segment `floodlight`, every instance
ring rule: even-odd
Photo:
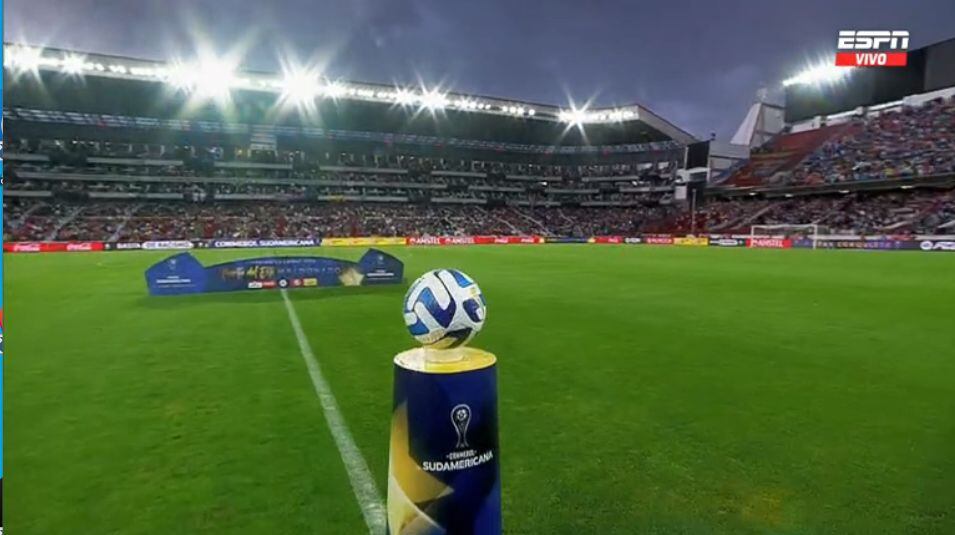
[[[170,83],[175,82],[172,78],[174,72],[183,67],[174,65],[164,69],[144,67],[132,67],[129,69],[129,73],[135,76],[152,77],[161,78]],[[183,74],[182,79],[185,80],[185,75]]]
[[[561,121],[570,123],[579,126],[588,120],[588,114],[586,108],[578,109],[573,108],[568,111],[562,111],[560,114]]]
[[[191,74],[194,89],[198,95],[213,98],[223,98],[228,97],[230,90],[236,82],[236,77],[233,66],[219,60],[207,60],[198,64]]]
[[[307,72],[295,72],[286,74],[281,83],[282,97],[296,103],[306,103],[311,101],[318,95],[320,88],[317,77]]]
[[[447,105],[448,101],[447,96],[438,90],[433,90],[422,94],[421,99],[422,106],[431,110],[442,109]]]
[[[61,70],[65,73],[73,75],[80,74],[84,69],[86,61],[83,56],[75,55],[69,55],[71,56],[64,57],[61,62]]]
[[[10,65],[20,71],[36,71],[41,63],[43,51],[42,49],[24,46],[20,46],[12,49],[8,54]]]
[[[346,94],[347,88],[342,84],[338,82],[332,82],[332,83],[325,85],[322,90],[323,94],[329,97],[333,98],[337,98],[342,96]]]
[[[412,93],[404,89],[398,89],[395,94],[395,99],[398,104],[405,105],[409,105],[415,102],[416,96]]]
[[[851,67],[843,67],[832,65],[819,65],[808,69],[791,78],[787,79],[782,82],[785,87],[798,84],[813,84],[828,83],[836,81],[848,75],[852,69]]]
[[[165,71],[163,78],[170,84],[176,88],[188,91],[195,86],[193,69],[187,65],[179,63],[171,64]],[[133,68],[133,74],[147,76],[155,74],[152,69],[144,68]]]

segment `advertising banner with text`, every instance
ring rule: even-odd
[[[746,247],[746,240],[742,238],[724,237],[714,237],[710,236],[708,240],[708,246],[715,247]]]
[[[480,245],[503,244],[538,244],[545,243],[545,238],[538,236],[425,236],[421,237],[411,237],[407,238],[407,245],[418,246],[426,245],[433,246],[460,245]]]
[[[624,243],[624,237],[620,236],[596,236],[591,239],[591,243],[602,244],[619,244]]]
[[[96,242],[77,241],[73,242],[18,242],[4,243],[4,252],[17,253],[36,253],[59,252],[81,252],[102,251],[106,248],[103,242]]]
[[[320,240],[321,246],[349,246],[366,247],[377,246],[400,245],[406,245],[406,237],[327,237]]]
[[[774,238],[751,238],[747,240],[747,247],[754,248],[764,248],[785,249],[792,248],[792,240],[788,239]]]
[[[688,236],[686,237],[678,237],[674,239],[674,244],[680,246],[701,246],[703,247],[708,246],[709,238],[705,237],[698,237]]]

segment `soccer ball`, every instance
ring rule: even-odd
[[[419,342],[427,347],[441,349],[462,346],[472,339],[482,328],[486,317],[486,304],[482,293],[475,281],[460,271],[449,269],[440,269],[427,272],[413,283],[405,296],[403,309],[405,323],[412,336]]]

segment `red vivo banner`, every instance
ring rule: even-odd
[[[624,243],[624,237],[620,236],[594,236],[593,239],[593,243],[602,244],[619,244]]]
[[[670,245],[674,244],[674,238],[671,236],[660,235],[656,236],[650,236],[644,237],[644,243],[648,244],[657,245]]]
[[[907,65],[907,52],[838,52],[836,56],[836,66],[851,67],[903,67]]]
[[[7,242],[3,244],[4,252],[17,253],[35,253],[58,252],[78,252],[101,251],[105,249],[103,242]]]
[[[785,249],[792,248],[792,240],[788,239],[772,238],[749,238],[747,242],[746,246],[750,248],[766,248]]]

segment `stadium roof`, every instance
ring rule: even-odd
[[[319,118],[325,123],[347,115],[349,126],[373,130],[408,129],[396,118],[439,116],[449,119],[444,123],[467,122],[475,129],[495,138],[515,132],[509,141],[569,145],[647,143],[671,141],[682,145],[697,141],[693,136],[639,104],[610,108],[567,108],[523,101],[458,93],[437,88],[406,87],[328,79],[308,71],[277,73],[243,71],[217,59],[192,62],[160,62],[6,43],[4,47],[4,67],[13,73],[8,79],[6,106],[81,112],[156,116],[178,108],[179,113],[188,108],[194,118],[215,120],[224,115],[231,120],[250,121],[250,115],[232,105],[240,101],[263,117],[271,110],[271,121],[307,125]],[[157,98],[173,105],[156,107]],[[75,94],[83,87],[86,97]],[[103,99],[102,94],[111,94],[111,99]],[[202,115],[216,108],[218,113]]]

